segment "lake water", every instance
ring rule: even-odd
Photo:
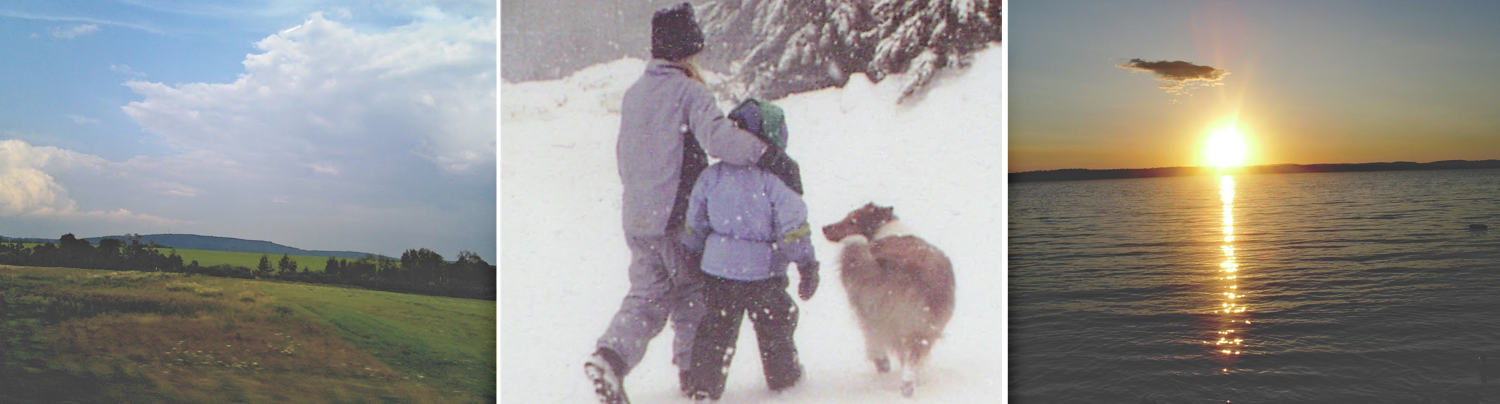
[[[1242,403],[1415,402],[1426,397],[1438,402],[1464,394],[1500,399],[1500,379],[1480,385],[1478,356],[1488,352],[1491,365],[1500,362],[1500,170],[1438,171],[1216,176],[1011,184],[1009,191],[1009,399],[1019,403]],[[1489,231],[1470,231],[1470,223],[1489,224]]]

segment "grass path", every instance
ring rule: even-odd
[[[299,284],[263,283],[259,289],[284,303],[295,304],[320,320],[338,329],[342,338],[352,342],[394,367],[415,375],[445,391],[463,391],[494,401],[496,323],[494,302],[313,286]]]

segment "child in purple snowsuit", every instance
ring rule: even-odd
[[[719,162],[707,168],[698,178],[690,195],[687,213],[688,231],[683,238],[688,250],[702,252],[701,270],[708,275],[703,288],[707,313],[701,321],[692,350],[692,364],[688,380],[694,399],[717,399],[723,394],[727,366],[732,357],[742,318],[747,312],[756,332],[765,376],[770,389],[779,391],[796,384],[803,374],[793,339],[798,317],[795,303],[785,290],[789,283],[786,272],[789,263],[796,263],[800,273],[799,296],[806,301],[816,291],[818,263],[812,247],[806,207],[800,196],[800,178],[784,178],[756,166]],[[784,152],[787,135],[778,107],[755,100],[748,100],[728,116],[743,128]]]

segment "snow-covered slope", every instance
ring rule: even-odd
[[[815,228],[839,220],[850,210],[869,202],[893,206],[908,228],[944,250],[953,261],[958,284],[956,311],[944,338],[937,343],[915,400],[902,398],[896,374],[877,374],[863,356],[863,343],[837,275],[839,246],[818,237],[815,243],[825,279],[814,299],[800,303],[802,317],[795,337],[808,375],[800,386],[777,395],[766,390],[750,326],[744,326],[722,403],[976,403],[1001,401],[1004,395],[1004,216],[1001,47],[982,51],[968,70],[942,73],[921,101],[896,105],[900,79],[873,85],[857,77],[847,87],[793,95],[775,102],[786,110],[790,135],[789,153],[801,163],[811,221]],[[614,155],[620,97],[644,68],[641,60],[623,60],[589,68],[561,81],[502,84],[500,398],[503,403],[590,403],[595,401],[581,367],[628,288],[626,269],[629,258],[621,226],[621,190]],[[677,394],[676,368],[670,364],[670,326],[652,344],[642,364],[627,377],[627,390],[636,404],[689,402]]]

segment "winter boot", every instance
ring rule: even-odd
[[[691,381],[692,379],[692,373],[688,371],[679,371],[679,379],[680,391],[687,397],[692,398],[695,389]]]
[[[790,371],[785,374],[774,377],[767,377],[768,387],[773,391],[779,392],[794,386],[800,382],[803,374],[803,367],[799,362],[794,364]]]
[[[586,375],[591,381],[601,404],[629,404],[630,402],[623,388],[623,380],[619,373],[620,366],[617,354],[612,351],[601,348],[584,364]]]
[[[717,398],[712,397],[710,393],[705,391],[696,391],[689,394],[689,398],[695,403],[714,403],[719,402]]]

